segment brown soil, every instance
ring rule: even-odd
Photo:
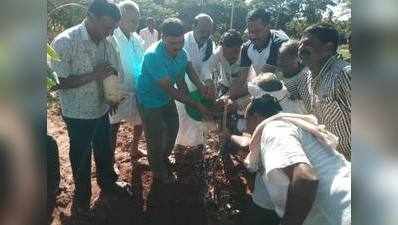
[[[132,142],[132,127],[124,123],[120,128],[118,135],[116,153],[116,164],[119,170],[119,180],[131,183],[131,192],[119,195],[106,200],[99,198],[100,190],[96,183],[94,162],[92,168],[92,185],[93,191],[91,212],[92,216],[88,219],[72,218],[70,214],[70,210],[74,186],[68,153],[69,141],[65,125],[60,115],[60,108],[56,103],[49,105],[47,122],[48,134],[56,140],[59,149],[61,181],[54,207],[49,209],[52,213],[49,224],[54,225],[79,225],[83,224],[102,225],[168,225],[230,225],[245,224],[241,222],[250,197],[249,192],[252,182],[251,176],[244,170],[241,162],[244,157],[243,153],[231,155],[226,153],[223,158],[219,152],[219,143],[217,135],[211,133],[206,150],[204,163],[198,163],[202,157],[199,151],[189,150],[175,154],[172,166],[178,178],[178,184],[171,186],[162,186],[153,181],[145,158],[141,158],[137,155],[130,156],[129,150]],[[204,165],[205,170],[204,180],[195,173],[194,165]],[[206,201],[200,193],[201,186],[209,193]],[[144,138],[141,138],[139,146],[142,151],[146,149]]]

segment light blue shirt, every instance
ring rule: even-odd
[[[135,33],[131,33],[129,39],[126,36],[120,28],[117,28],[114,32],[112,39],[111,38],[112,43],[119,54],[124,75],[125,75],[124,80],[124,86],[127,91],[131,92],[135,88],[136,80],[140,73],[141,73],[144,53],[143,44],[143,40]]]
[[[138,76],[136,90],[138,101],[143,107],[150,108],[158,108],[167,105],[173,99],[159,86],[158,81],[164,79],[169,78],[174,86],[178,77],[184,77],[188,62],[187,53],[182,49],[173,59],[167,52],[165,45],[161,40],[150,47],[145,54],[142,69],[142,73]]]

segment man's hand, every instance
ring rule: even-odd
[[[203,96],[207,99],[214,100],[216,97],[216,91],[214,85],[210,84],[208,84],[201,86],[199,89],[199,90],[202,95]]]
[[[98,64],[94,69],[95,79],[98,80],[103,80],[107,77],[113,75],[118,75],[118,73],[116,69],[114,68],[109,64]]]
[[[226,95],[224,95],[216,100],[216,103],[219,108],[222,108],[223,111],[226,104],[227,108],[228,113],[229,112],[233,112],[237,110],[237,104],[233,101],[232,101],[230,97]]]
[[[121,104],[127,99],[126,96],[125,97],[124,96],[120,102],[115,104],[109,105],[110,106],[110,110],[109,113],[111,116],[115,114],[117,112],[118,108],[120,105]]]

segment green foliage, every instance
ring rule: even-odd
[[[261,0],[252,0],[250,9],[263,8],[271,12],[273,21],[272,22],[273,26],[280,29],[284,30],[291,34],[297,30],[297,27],[294,27],[294,24],[301,26],[305,24],[307,26],[314,23],[321,21],[322,14],[326,9],[328,5],[335,5],[335,2],[332,0],[271,0],[267,1]],[[302,30],[300,26],[298,29]]]
[[[348,45],[342,45],[341,47],[340,45],[339,51],[338,51],[340,55],[341,55],[344,60],[349,61],[351,60],[351,55],[349,51]]]

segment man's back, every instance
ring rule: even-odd
[[[333,225],[346,225],[350,224],[351,210],[351,164],[345,160],[344,156],[333,149],[320,143],[311,133],[289,122],[288,121],[270,121],[264,128],[261,147],[262,156],[262,160],[265,170],[263,177],[267,180],[266,185],[276,210],[280,215],[284,214],[287,192],[289,181],[286,175],[282,172],[282,168],[299,163],[305,163],[311,166],[314,170],[319,180],[319,184],[315,201],[311,210],[304,224],[307,225],[324,224]]]

